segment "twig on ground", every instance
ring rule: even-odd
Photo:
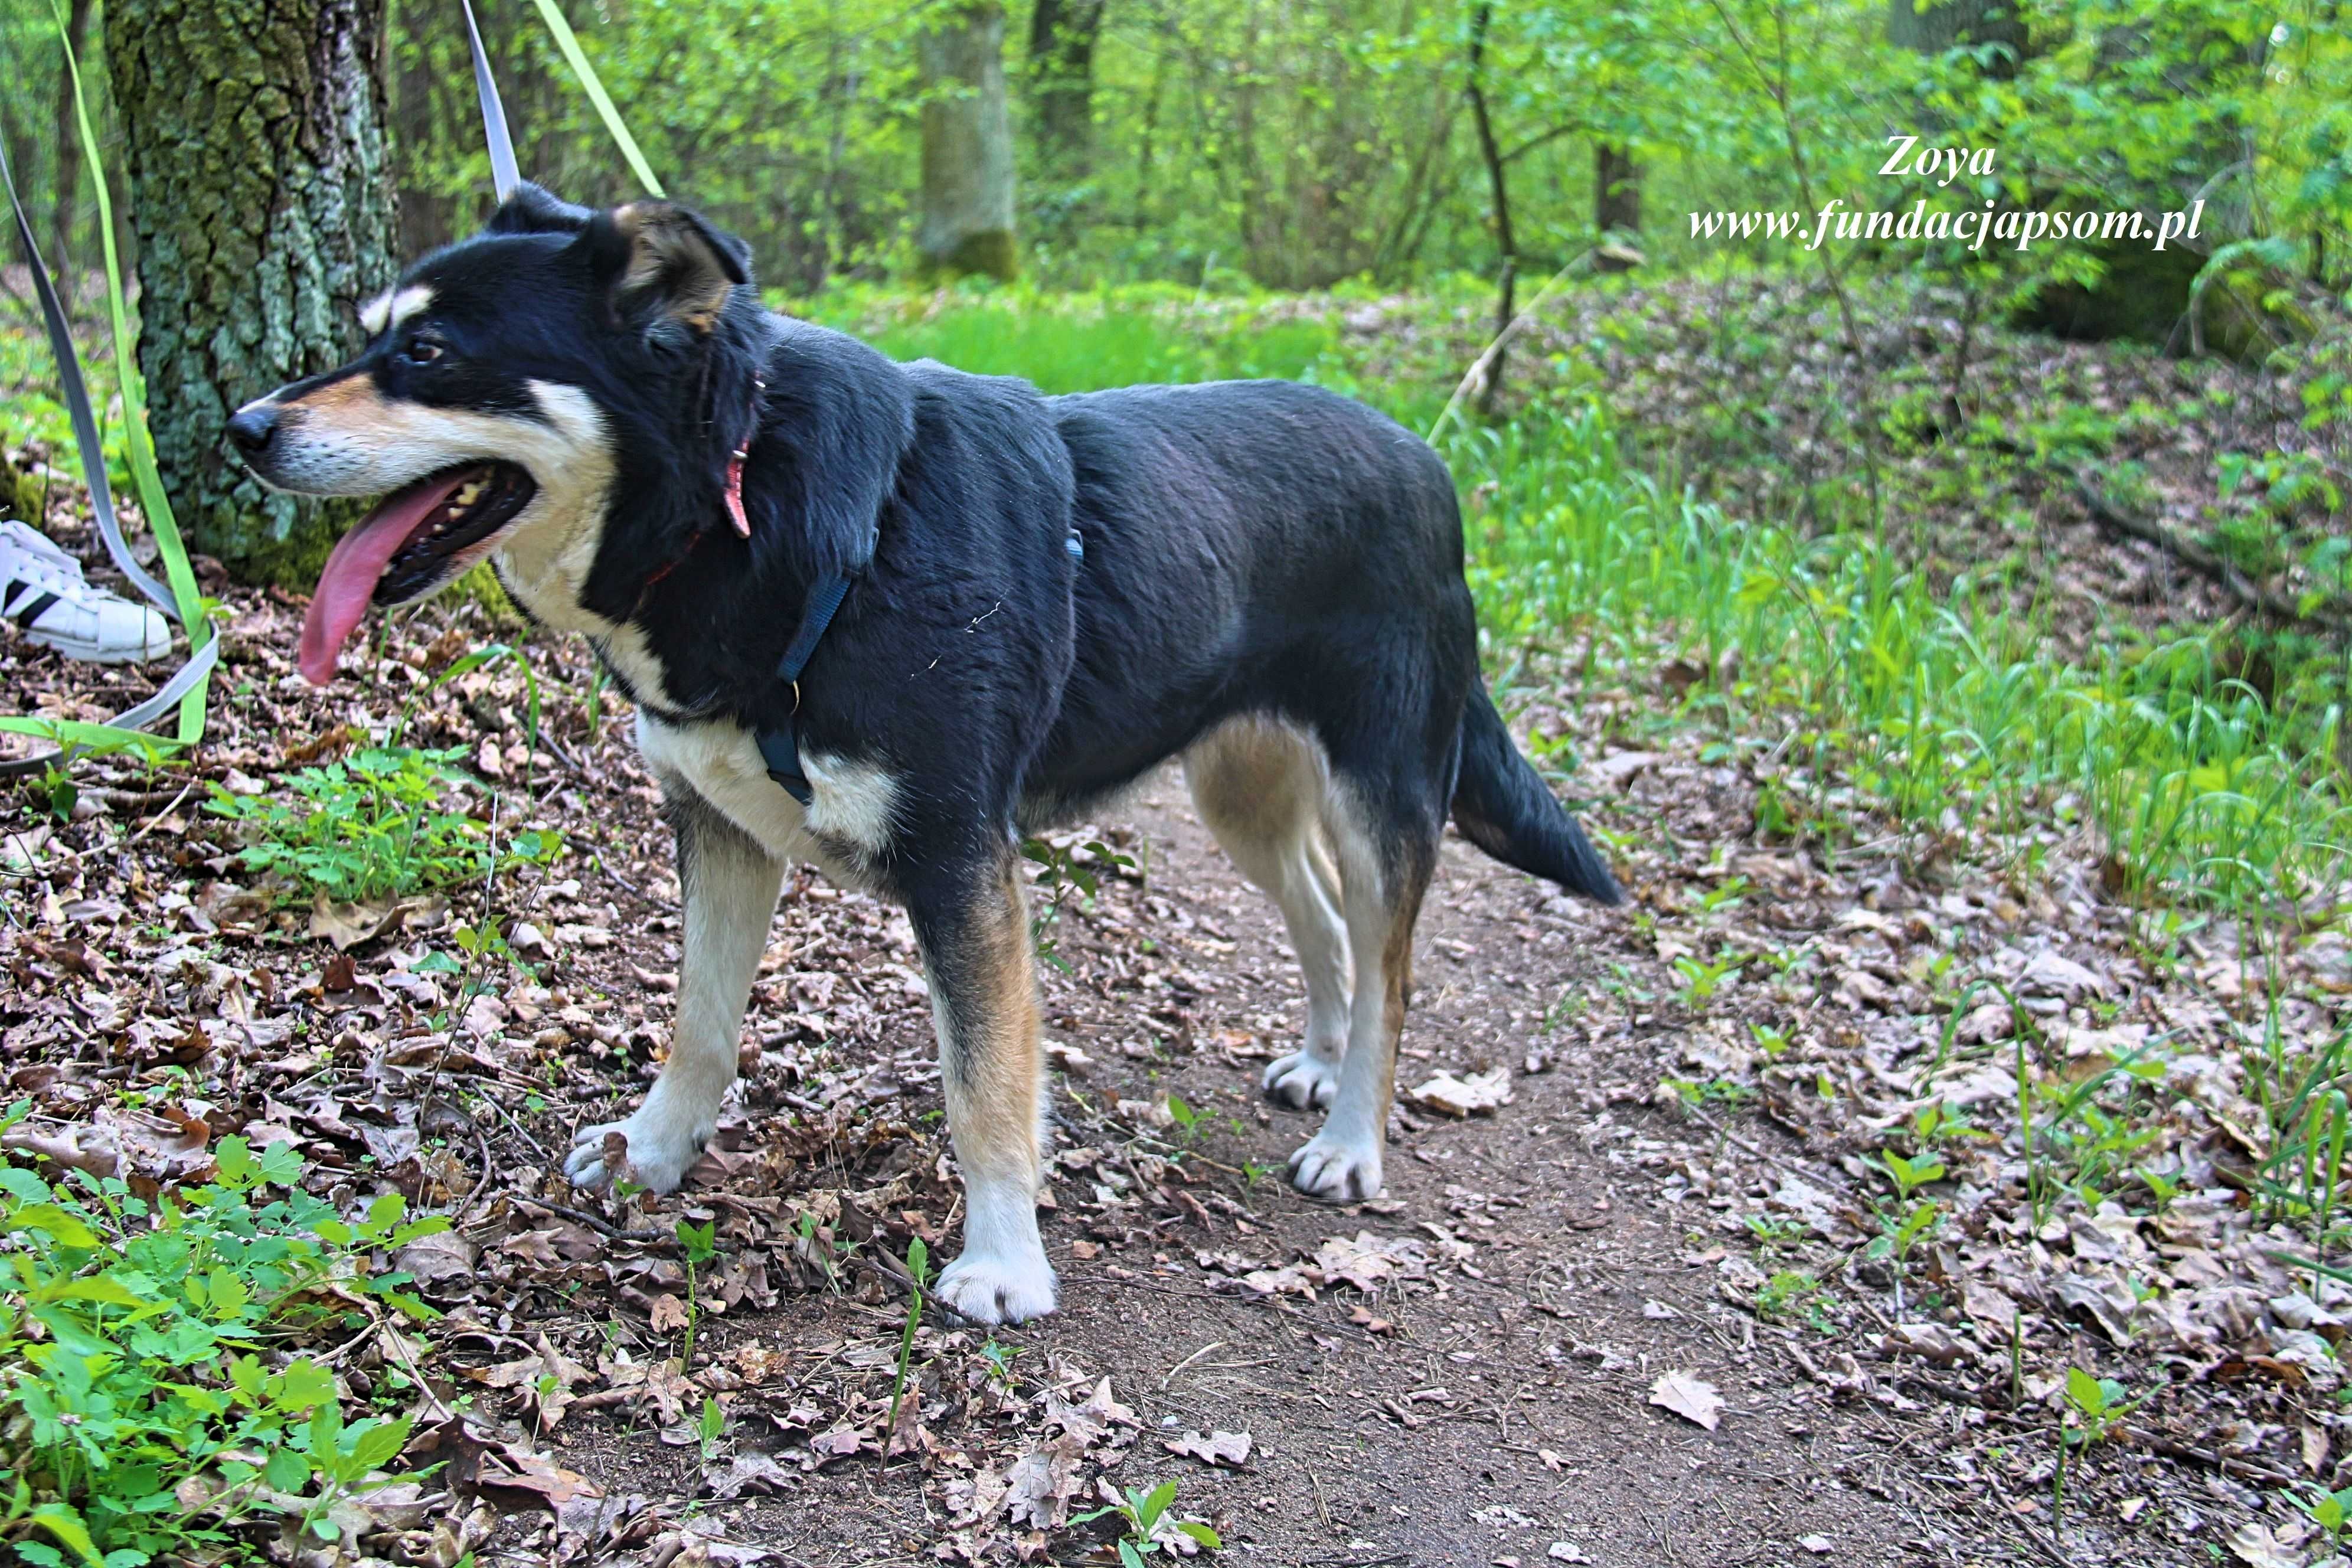
[[[2109,503],[2085,473],[2074,474],[2075,491],[2085,510],[2100,525],[2152,544],[2212,581],[2243,606],[2286,624],[2316,626],[2340,636],[2352,636],[2352,618],[2330,606],[2306,611],[2292,596],[2252,580],[2209,547],[2159,521],[2134,516]]]

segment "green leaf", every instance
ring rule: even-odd
[[[2070,1367],[2067,1373],[2065,1390],[2069,1403],[2085,1415],[2095,1415],[2106,1409],[2107,1398],[2100,1382],[2081,1369]]]
[[[251,1300],[251,1291],[245,1279],[226,1268],[216,1268],[211,1273],[208,1289],[212,1317],[216,1321],[226,1321],[239,1316]]]
[[[19,1167],[0,1165],[0,1191],[25,1204],[42,1204],[51,1202],[55,1195],[49,1186],[31,1172]]]
[[[100,1238],[83,1220],[56,1204],[34,1204],[19,1208],[6,1218],[5,1228],[8,1230],[35,1230],[48,1235],[58,1246],[94,1250],[100,1244]]]
[[[298,1414],[325,1405],[331,1406],[337,1396],[332,1374],[316,1362],[304,1357],[291,1362],[277,1380],[273,1405],[286,1414]]]
[[[79,1513],[68,1505],[51,1501],[32,1511],[30,1521],[47,1531],[57,1540],[88,1563],[100,1564],[102,1561],[87,1526]]]
[[[247,1141],[240,1135],[231,1135],[221,1140],[213,1152],[217,1178],[225,1184],[236,1188],[249,1186],[258,1178],[259,1171]]]
[[[284,1493],[296,1494],[309,1482],[311,1462],[304,1453],[289,1446],[279,1446],[268,1454],[263,1468],[264,1478],[272,1489]]]
[[[1157,1485],[1142,1500],[1138,1509],[1139,1521],[1147,1530],[1160,1519],[1175,1499],[1178,1489],[1176,1481],[1171,1479]]]
[[[356,1436],[351,1440],[351,1455],[358,1475],[382,1468],[398,1456],[404,1445],[411,1428],[411,1423],[406,1417],[394,1420],[376,1420],[355,1429]]]
[[[1123,1539],[1117,1542],[1118,1552],[1122,1568],[1144,1568],[1141,1555],[1129,1541]]]
[[[49,1300],[73,1300],[129,1308],[143,1317],[167,1310],[165,1303],[151,1301],[129,1290],[110,1273],[76,1279],[47,1294]]]
[[[1208,1525],[1195,1521],[1186,1521],[1178,1522],[1176,1528],[1200,1544],[1211,1550],[1222,1550],[1223,1542],[1217,1532]]]

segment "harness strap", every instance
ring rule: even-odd
[[[800,700],[798,680],[846,595],[852,579],[848,574],[832,574],[813,584],[804,603],[801,622],[779,665],[778,679],[792,689],[793,709],[778,727],[758,731],[755,738],[769,776],[805,808],[813,803],[813,789],[801,765],[796,741],[796,721]]]

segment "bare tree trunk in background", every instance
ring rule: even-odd
[[[1595,264],[1601,271],[1628,271],[1636,264],[1638,238],[1641,226],[1640,167],[1626,148],[1599,142],[1594,148],[1595,186],[1595,226],[1601,240]],[[1622,236],[1623,243],[1611,243],[1609,236]]]
[[[990,1],[946,13],[921,35],[919,50],[925,97],[921,125],[921,222],[917,244],[930,268],[950,273],[979,272],[1008,279],[1017,271],[1013,147],[1003,58],[1004,19],[1001,6]]]
[[[61,280],[66,300],[70,308],[80,282],[71,255],[81,175],[81,142],[72,78],[60,65],[55,121],[56,184],[51,220],[47,261]],[[82,58],[91,0],[72,0],[67,16],[67,46],[78,61]]]
[[[1077,183],[1092,172],[1094,56],[1108,0],[1035,0],[1028,46],[1028,56],[1041,146],[1057,180]]]
[[[1491,19],[1492,5],[1480,3],[1474,14],[1469,39],[1467,92],[1483,161],[1487,174],[1494,209],[1499,261],[1496,325],[1496,339],[1478,400],[1481,412],[1492,412],[1504,384],[1509,328],[1516,315],[1515,294],[1517,258],[1510,211],[1505,163],[1493,130],[1485,92],[1485,49]]]
[[[2007,47],[2008,55],[1985,73],[2003,80],[2015,75],[2015,63],[2026,53],[2027,33],[2014,0],[1888,0],[1887,37],[1895,46],[1927,54],[1940,54],[1960,44],[2000,44]]]
[[[383,42],[383,0],[110,0],[103,11],[110,73],[121,126],[141,293],[139,361],[146,379],[161,476],[194,548],[217,556],[244,580],[303,581],[357,510],[352,502],[318,504],[268,492],[229,459],[223,438],[226,416],[252,396],[342,363],[362,342],[355,308],[393,281],[395,222],[384,135],[385,103],[375,67]]]

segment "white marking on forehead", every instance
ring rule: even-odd
[[[372,336],[378,335],[409,319],[427,308],[434,299],[434,290],[426,285],[412,285],[407,288],[385,291],[360,308],[359,318],[365,331]]]

